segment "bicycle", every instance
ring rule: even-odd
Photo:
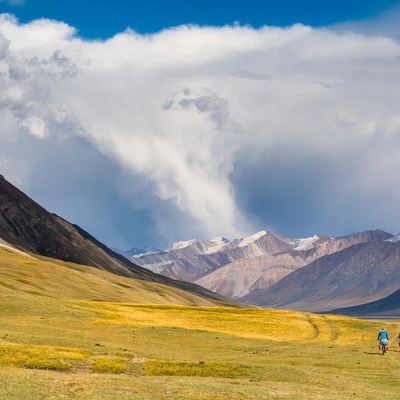
[[[382,355],[384,355],[388,350],[388,341],[384,339],[380,341],[380,347],[382,351]]]

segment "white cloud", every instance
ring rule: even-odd
[[[279,231],[282,227],[270,207],[272,197],[282,196],[281,205],[287,212],[302,200],[302,214],[308,201],[318,198],[320,214],[354,208],[352,202],[364,198],[366,211],[373,206],[368,199],[377,191],[399,201],[400,191],[391,172],[400,169],[400,158],[397,153],[400,127],[399,111],[400,44],[389,37],[334,32],[297,25],[285,29],[265,27],[259,30],[238,26],[221,28],[186,26],[142,36],[128,30],[106,41],[83,41],[74,36],[75,30],[65,24],[42,20],[23,25],[8,16],[0,19],[0,105],[3,117],[12,114],[20,141],[22,131],[46,141],[79,136],[122,168],[126,187],[145,181],[146,193],[126,189],[124,196],[152,210],[159,231],[172,239],[185,239],[195,236],[212,237],[221,235],[238,237],[269,226]],[[392,229],[400,214],[394,206],[378,227]],[[351,220],[355,228],[372,220],[368,210]],[[321,217],[321,224],[312,224],[328,234],[329,220]],[[314,187],[307,193],[299,194],[296,185]],[[344,225],[335,227],[337,232],[348,228]],[[306,223],[299,218],[293,225]]]

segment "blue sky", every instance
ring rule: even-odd
[[[0,0],[0,173],[44,207],[83,228],[108,245],[122,249],[152,245],[165,247],[178,240],[224,236],[232,240],[265,229],[293,238],[324,234],[336,237],[368,229],[383,229],[397,235],[399,230],[400,117],[400,1],[199,1],[68,1]]]
[[[219,26],[236,22],[243,24],[249,24],[256,28],[264,25],[285,26],[301,23],[313,26],[324,26],[346,21],[357,20],[375,17],[400,3],[396,0],[376,0],[372,1],[350,0],[325,1],[317,0],[268,0],[264,1],[256,0],[229,0],[225,1],[217,0],[189,1],[181,0],[119,0],[109,1],[101,0],[96,2],[85,0],[56,1],[52,0],[1,0],[0,11],[14,13],[23,24],[37,18],[48,18],[66,22],[78,29],[78,33],[86,38],[107,38],[128,28],[132,29],[140,33],[153,33],[163,29],[185,24],[214,25]]]

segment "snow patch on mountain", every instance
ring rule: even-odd
[[[314,235],[314,236],[306,238],[296,239],[295,242],[295,250],[306,250],[310,249],[314,247],[316,241],[318,241],[321,237],[318,235]]]
[[[130,257],[135,258],[139,258],[145,255],[159,254],[162,251],[147,251],[149,252],[140,253],[131,255]]]
[[[172,244],[173,245],[169,247],[164,251],[170,251],[182,249],[190,246],[198,241],[198,239],[190,239],[192,240],[184,241],[179,241]]]
[[[268,233],[264,230],[261,231],[250,236],[246,238],[242,239],[243,240],[239,243],[238,247],[243,247],[248,246],[248,245],[253,243],[258,240],[263,236],[267,234]]]
[[[398,235],[386,240],[388,242],[399,242],[400,240],[400,234]]]
[[[217,237],[217,238],[212,239],[208,242],[211,242],[211,246],[203,253],[205,254],[212,254],[221,251],[226,245],[230,243],[230,241],[226,239],[221,237]]]

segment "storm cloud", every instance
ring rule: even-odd
[[[130,29],[104,41],[87,41],[78,37],[74,28],[60,22],[39,20],[23,25],[10,15],[3,15],[0,21],[0,167],[4,175],[53,211],[78,224],[109,244],[123,246],[153,242],[161,244],[196,237],[210,238],[214,236],[241,237],[260,229],[269,229],[288,236],[306,236],[318,233],[340,235],[368,228],[379,228],[398,233],[400,190],[397,180],[400,163],[400,89],[400,45],[396,38],[296,25],[287,28],[234,26],[216,27],[181,26],[150,35],[140,35]],[[64,188],[63,201],[58,193]]]

